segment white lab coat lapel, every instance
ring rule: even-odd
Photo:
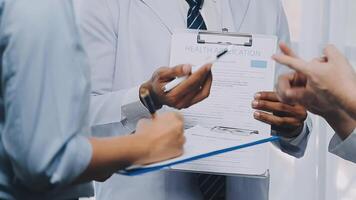
[[[180,7],[177,0],[138,0],[145,4],[157,17],[162,23],[169,31],[171,34],[176,28],[174,27],[185,27],[185,23],[180,12]]]
[[[243,23],[247,12],[249,8],[250,2],[252,0],[238,0],[240,1],[234,0],[216,0],[217,6],[222,17],[222,28],[226,28],[231,32],[240,32],[240,29]]]

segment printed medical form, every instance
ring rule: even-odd
[[[170,65],[174,66],[181,63],[186,63],[195,64],[200,63],[223,49],[228,45],[234,44],[230,52],[214,64],[212,69],[213,75],[213,83],[210,95],[206,100],[188,109],[182,111],[185,117],[187,125],[191,127],[197,125],[211,129],[210,133],[193,133],[197,136],[201,137],[201,141],[190,142],[189,145],[204,146],[221,145],[218,143],[243,143],[244,141],[257,140],[270,137],[271,127],[254,119],[251,104],[256,93],[262,91],[273,91],[275,71],[275,63],[270,57],[276,52],[277,40],[276,36],[255,35],[247,36],[242,34],[242,39],[236,34],[228,33],[224,34],[218,33],[205,35],[210,37],[204,38],[204,32],[181,31],[174,34],[172,39],[171,50],[171,60]],[[268,168],[269,145],[259,145],[248,148],[180,165],[174,166],[174,169],[203,172],[254,175],[260,175],[265,173]],[[207,141],[207,137],[210,137],[209,142],[203,144],[202,141]],[[236,39],[240,44],[234,43]],[[207,38],[214,42],[206,41]]]

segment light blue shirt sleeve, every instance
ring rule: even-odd
[[[334,154],[346,160],[356,163],[356,129],[355,129],[346,140],[342,140],[337,134],[334,135],[329,144],[329,152]]]
[[[90,133],[89,123],[87,118],[90,98],[89,71],[84,52],[81,46],[74,18],[72,1],[54,0],[14,0],[7,2],[2,15],[0,34],[3,49],[1,50],[4,103],[6,118],[1,137],[3,147],[13,169],[14,175],[12,184],[24,187],[31,191],[43,192],[57,188],[68,187],[87,167],[92,157],[92,149],[87,137]]]

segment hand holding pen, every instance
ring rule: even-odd
[[[187,108],[203,100],[209,96],[212,82],[211,64],[207,64],[194,73],[192,73],[192,67],[189,65],[179,65],[172,68],[167,67],[163,67],[159,69],[155,72],[150,80],[140,86],[140,91],[145,87],[150,93],[156,109],[160,109],[164,105],[178,109]],[[177,77],[188,76],[190,76],[183,82],[169,92],[164,92],[163,87],[168,83],[173,80]]]
[[[204,62],[206,64],[198,65],[195,67],[188,65],[179,65],[172,68],[167,67],[163,67],[157,70],[149,81],[141,85],[140,89],[145,88],[149,90],[156,109],[158,109],[165,105],[178,109],[182,109],[187,108],[205,99],[209,96],[212,83],[212,75],[211,70],[213,63],[229,52],[232,48],[231,46],[224,49],[216,55]]]
[[[148,164],[172,158],[179,156],[183,153],[183,146],[185,142],[184,131],[184,124],[182,115],[178,113],[173,112],[156,115],[156,109],[152,98],[150,94],[149,90],[144,88],[140,90],[140,96],[141,100],[146,107],[152,115],[152,119],[143,119],[139,121],[136,128],[136,132],[137,136],[143,140],[145,145],[149,145],[147,156],[140,160],[136,164]]]
[[[143,103],[145,106],[149,111],[153,119],[154,118],[155,118],[156,113],[156,109],[153,99],[150,94],[149,90],[145,88],[142,88],[140,91],[140,98]]]

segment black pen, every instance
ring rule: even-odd
[[[152,118],[155,118],[156,112],[156,108],[154,104],[153,100],[148,89],[144,88],[143,87],[140,91],[140,96],[141,100],[145,106],[149,111],[151,114]]]

